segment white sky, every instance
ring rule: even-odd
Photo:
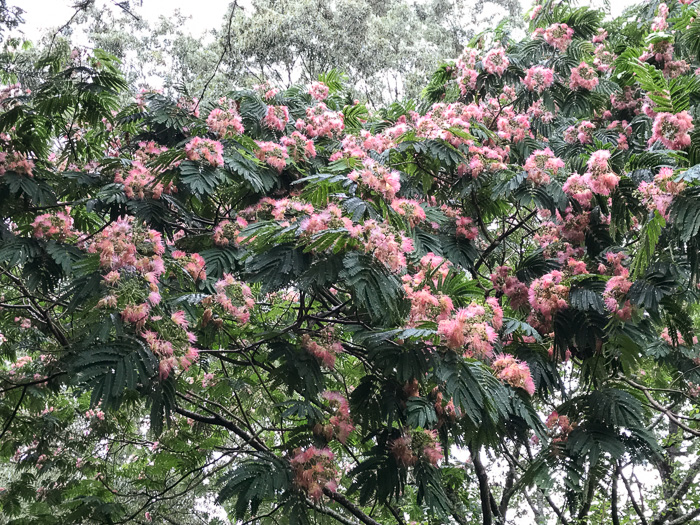
[[[177,9],[191,18],[186,29],[194,36],[201,35],[209,30],[220,27],[230,0],[142,0],[142,6],[132,5],[132,11],[148,21],[155,21],[162,15],[167,17]],[[10,4],[19,5],[25,12],[23,30],[28,39],[35,40],[44,29],[60,27],[67,22],[75,11],[73,7],[75,0],[10,0]],[[612,15],[617,16],[627,7],[644,0],[610,0]],[[603,0],[580,1],[578,5],[590,5],[603,6]],[[532,0],[521,0],[524,11],[532,5]],[[98,5],[112,5],[111,0],[98,0]],[[239,0],[239,5],[249,5],[256,0]],[[139,4],[137,0],[131,4]]]

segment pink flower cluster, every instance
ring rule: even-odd
[[[409,467],[414,465],[420,460],[424,460],[431,464],[436,465],[443,457],[443,452],[437,435],[437,431],[433,430],[414,430],[409,434],[405,434],[389,443],[389,449],[398,464],[404,467]]]
[[[571,75],[569,84],[570,90],[576,90],[580,89],[589,90],[593,90],[598,85],[599,81],[597,74],[594,68],[582,61],[579,66],[571,70]]]
[[[442,338],[448,348],[455,350],[464,348],[464,355],[468,357],[476,356],[483,357],[490,357],[493,351],[493,345],[498,337],[495,329],[500,328],[497,324],[495,315],[492,320],[494,327],[487,322],[486,309],[482,306],[473,302],[468,307],[457,310],[453,318],[441,320],[438,324],[438,333]]]
[[[650,211],[658,211],[664,218],[668,219],[668,209],[674,196],[677,195],[685,189],[685,184],[683,181],[675,182],[673,179],[673,170],[670,168],[661,168],[659,172],[654,178],[652,182],[642,181],[637,188],[643,197],[643,201]]]
[[[541,317],[542,323],[546,327],[550,326],[554,316],[559,310],[568,308],[569,287],[561,283],[563,278],[562,272],[555,270],[535,280],[530,285],[528,296],[529,302],[535,314]]]
[[[530,123],[527,114],[517,114],[510,108],[508,107],[503,109],[500,116],[497,121],[498,135],[501,138],[516,143],[520,142],[530,135]]]
[[[316,157],[316,152],[314,142],[303,135],[299,131],[295,131],[289,136],[283,136],[280,141],[282,145],[286,147],[289,156],[297,162]]]
[[[569,46],[573,38],[574,30],[566,24],[554,23],[545,30],[543,35],[546,42],[560,51],[565,52]]]
[[[397,193],[400,189],[400,175],[398,171],[391,170],[371,159],[368,158],[363,161],[363,169],[352,171],[348,176],[349,179],[357,183],[360,188],[366,187],[378,193],[388,201],[392,201]]]
[[[491,365],[495,372],[497,377],[501,380],[515,388],[521,388],[531,395],[535,393],[535,387],[528,364],[519,360],[508,354],[502,354],[495,357]]]
[[[177,262],[183,266],[185,270],[195,281],[206,280],[205,262],[202,256],[197,253],[187,254],[185,251],[173,251],[172,256]]]
[[[266,163],[280,172],[286,167],[287,160],[289,157],[286,147],[283,146],[274,142],[262,141],[256,141],[256,143],[259,148],[256,152],[256,157],[261,161]]]
[[[478,234],[478,229],[471,217],[465,217],[464,216],[456,218],[456,234],[457,238],[461,237],[471,241],[477,238]]]
[[[502,76],[505,71],[508,67],[510,63],[505,53],[505,49],[501,47],[496,47],[487,52],[482,61],[482,65],[487,73]]]
[[[523,79],[523,82],[529,91],[533,91],[539,93],[541,93],[552,85],[554,81],[554,72],[552,69],[541,66],[540,65],[531,67],[526,71],[526,75]]]
[[[609,196],[618,184],[620,177],[611,171],[608,162],[610,158],[611,154],[609,150],[597,150],[591,154],[587,164],[588,171],[584,175],[584,180],[589,186],[592,192],[604,196]]]
[[[214,286],[216,293],[213,298],[214,302],[218,305],[239,324],[247,324],[250,318],[250,312],[256,304],[251,290],[248,285],[237,280],[230,274],[224,273],[221,280],[217,281]]]
[[[606,284],[605,290],[603,296],[606,308],[610,311],[622,321],[630,321],[632,314],[632,306],[629,300],[625,300],[632,283],[626,276],[613,276]]]
[[[397,272],[406,267],[406,254],[414,251],[413,240],[397,232],[390,226],[384,223],[379,223],[373,220],[368,220],[363,224],[351,228],[350,233],[353,238],[360,238],[364,240],[364,249],[365,253],[369,253],[392,271]]]
[[[528,296],[528,287],[523,283],[519,281],[517,277],[509,275],[511,268],[507,266],[500,266],[495,269],[495,273],[491,274],[490,278],[495,290],[504,294],[509,298],[511,308],[516,310],[524,306],[528,305],[529,301]]]
[[[240,234],[242,229],[249,225],[245,218],[238,216],[234,222],[226,220],[221,221],[215,228],[212,237],[215,244],[219,246],[227,246],[232,242],[234,246],[238,246],[242,241]]]
[[[418,201],[407,199],[394,199],[391,203],[391,208],[404,218],[411,227],[414,227],[422,221],[426,220],[426,216],[425,212]]]
[[[324,337],[326,340],[320,343],[312,339],[309,334],[302,335],[301,340],[302,347],[324,364],[327,368],[334,369],[336,358],[338,354],[343,352],[343,348],[340,342],[336,341],[333,341],[332,335],[329,333]]]
[[[59,240],[63,240],[76,233],[73,229],[73,219],[70,215],[70,208],[66,208],[65,211],[58,211],[54,213],[48,213],[42,214],[36,217],[32,224],[34,231],[34,237],[47,240],[52,239]]]
[[[335,493],[338,486],[338,472],[333,463],[334,455],[330,449],[326,448],[321,449],[312,446],[305,450],[297,450],[295,454],[290,460],[295,476],[295,483],[313,499],[317,501],[322,497],[325,489]]]
[[[185,154],[188,159],[194,161],[205,161],[213,167],[219,167],[224,165],[223,154],[223,146],[220,142],[209,139],[198,137],[194,137],[185,147]]]
[[[156,181],[156,179],[144,165],[140,161],[135,161],[130,169],[125,179],[119,171],[115,176],[114,182],[123,184],[125,193],[128,198],[142,200],[148,197],[155,199],[159,199],[164,191],[167,193],[173,189],[171,183],[166,190],[162,183]]]
[[[289,112],[287,106],[273,106],[271,105],[267,107],[266,114],[262,121],[263,125],[271,129],[279,131],[283,131],[286,125],[289,121]]]
[[[20,152],[14,151],[8,152],[0,152],[0,176],[1,176],[8,171],[12,171],[21,175],[25,175],[29,177],[33,177],[34,162],[26,157],[26,155]]]
[[[651,26],[651,31],[665,31],[668,27],[667,17],[669,13],[669,9],[666,3],[661,3],[658,7],[657,15],[654,19]]]
[[[317,434],[322,435],[329,441],[335,438],[342,443],[346,443],[348,437],[355,427],[350,417],[348,400],[338,392],[330,391],[326,391],[321,395],[328,403],[333,413],[327,424],[321,425],[320,423],[315,426],[314,431]]]
[[[550,181],[550,175],[555,176],[565,165],[564,161],[556,156],[548,147],[543,150],[535,150],[526,161],[524,167],[528,178],[534,185],[547,185]]]
[[[308,91],[312,98],[318,101],[323,101],[328,97],[329,93],[329,87],[323,83],[315,81],[311,85]]]
[[[694,129],[692,118],[686,111],[675,114],[662,112],[657,114],[652,127],[652,136],[649,140],[649,144],[652,144],[658,140],[665,146],[670,149],[675,150],[683,149],[689,146],[691,142],[689,132]]]
[[[306,121],[298,119],[295,124],[296,129],[302,132],[307,136],[312,138],[321,137],[333,138],[339,135],[344,129],[343,115],[341,113],[329,110],[323,102],[319,102],[318,104],[306,109]]]
[[[219,100],[220,105],[224,106],[224,109],[216,108],[211,111],[206,121],[208,129],[214,133],[222,137],[231,137],[236,134],[244,134],[244,128],[241,117],[238,112],[234,103],[231,103],[224,97]]]

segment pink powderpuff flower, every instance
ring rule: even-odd
[[[565,53],[573,38],[574,30],[566,24],[555,23],[547,28],[544,32],[544,38],[546,42],[560,51]]]
[[[550,181],[550,175],[556,175],[565,165],[564,161],[555,156],[548,147],[543,150],[535,150],[525,162],[524,168],[530,181],[536,185],[547,185]]]
[[[234,105],[225,109],[217,108],[211,111],[206,122],[210,131],[222,137],[231,137],[236,134],[244,134],[244,127],[242,122],[242,118],[238,113]]]
[[[570,90],[576,90],[580,89],[589,90],[593,90],[598,85],[599,81],[597,74],[594,68],[582,61],[579,66],[571,70],[571,75],[569,84]]]
[[[554,81],[554,70],[541,66],[534,66],[526,70],[526,76],[523,78],[523,82],[529,91],[533,91],[539,93],[541,93],[552,85]]]
[[[458,84],[460,88],[461,93],[463,96],[470,92],[475,90],[478,77],[478,72],[471,68],[462,70],[462,74],[458,79]]]
[[[555,314],[560,310],[568,308],[569,287],[562,284],[563,274],[559,271],[555,270],[535,280],[531,283],[528,296],[529,302],[534,312],[542,317],[545,326],[549,326],[551,323]]]
[[[280,139],[280,143],[287,148],[288,154],[291,158],[298,162],[307,159],[316,157],[316,152],[313,140],[309,139],[296,130],[289,136],[285,136]]]
[[[492,366],[498,378],[516,388],[522,388],[530,395],[535,394],[535,387],[528,364],[521,361],[508,354],[500,354],[494,359]]]
[[[205,161],[213,167],[220,167],[224,165],[223,154],[223,145],[219,142],[214,140],[198,137],[194,137],[185,147],[185,154],[188,159],[194,161]]]
[[[289,121],[289,114],[287,106],[268,106],[266,114],[262,121],[263,125],[271,129],[279,131],[283,131],[286,125]]]
[[[652,136],[649,140],[649,144],[652,144],[658,140],[665,146],[670,149],[677,150],[683,149],[689,146],[691,142],[689,132],[694,129],[692,118],[686,110],[680,113],[674,114],[663,112],[657,114],[652,127]]]
[[[683,181],[675,182],[673,179],[673,170],[670,168],[662,168],[652,182],[642,181],[638,188],[639,192],[643,195],[643,200],[645,204],[650,211],[656,210],[666,219],[668,219],[668,208],[672,201],[674,196],[682,192],[685,188],[685,184]]]
[[[145,166],[138,161],[135,161],[130,169],[126,178],[122,177],[121,173],[117,173],[115,177],[115,182],[123,184],[125,193],[128,198],[133,199],[142,200],[148,197],[155,199],[160,198],[165,189],[162,183],[156,182],[156,179]]]
[[[400,175],[398,171],[391,170],[371,159],[368,158],[363,161],[363,169],[352,171],[348,176],[348,178],[362,187],[363,186],[378,193],[388,201],[392,201],[397,193],[400,189]]]
[[[285,168],[289,157],[286,147],[283,146],[274,142],[256,141],[256,143],[259,148],[256,153],[256,157],[261,161],[266,163],[280,172]]]
[[[202,256],[197,253],[188,254],[182,251],[174,251],[171,256],[182,265],[187,273],[196,281],[201,280],[205,280],[206,278],[205,262]]]
[[[304,450],[298,449],[290,461],[294,474],[295,483],[312,499],[316,501],[320,500],[324,493],[324,489],[333,492],[337,492],[338,480],[337,482],[338,472],[333,463],[334,455],[332,451],[328,448],[321,449],[312,446]]]
[[[473,219],[470,217],[458,217],[456,221],[456,236],[465,238],[471,241],[477,238],[478,234],[478,229],[474,223]]]
[[[604,301],[606,308],[610,311],[622,321],[629,321],[632,316],[632,306],[630,301],[625,299],[633,283],[625,276],[613,276],[606,284],[605,290],[603,294]]]
[[[657,15],[654,19],[651,26],[651,30],[656,32],[665,31],[668,27],[667,17],[669,13],[669,9],[666,3],[661,3],[658,8]]]
[[[587,164],[588,170],[583,177],[584,183],[588,185],[593,193],[601,195],[608,196],[618,184],[620,178],[610,170],[608,163],[611,153],[607,150],[597,150],[591,156]]]
[[[319,101],[323,101],[328,97],[329,93],[329,87],[323,83],[314,81],[311,85],[308,92],[315,100]]]
[[[7,152],[0,152],[0,176],[1,176],[8,171],[14,172],[20,175],[25,175],[28,177],[33,177],[34,162],[26,157],[24,153],[13,151]]]
[[[406,199],[394,199],[390,204],[392,209],[404,217],[411,227],[414,227],[422,221],[426,220],[426,216],[425,212],[418,201]]]
[[[70,208],[66,208],[65,211],[61,211],[50,213],[42,214],[36,217],[32,224],[34,231],[34,237],[48,240],[52,239],[61,241],[76,233],[73,229],[73,219],[70,215]]]
[[[484,69],[487,73],[502,76],[505,71],[508,67],[510,63],[505,53],[504,47],[497,47],[487,52],[482,62]]]

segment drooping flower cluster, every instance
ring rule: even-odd
[[[323,495],[325,489],[333,492],[337,491],[338,481],[337,482],[338,472],[333,463],[334,455],[330,449],[326,448],[321,449],[312,446],[305,450],[297,450],[295,454],[290,461],[295,477],[295,483],[313,499],[318,501]]]
[[[195,281],[205,280],[206,278],[205,262],[203,258],[200,254],[196,253],[189,254],[183,251],[177,250],[172,253],[172,257],[176,260]]]
[[[322,338],[320,342],[315,340],[308,334],[303,334],[300,340],[302,347],[324,364],[328,368],[333,369],[335,366],[336,356],[344,351],[341,343],[334,338],[333,331],[326,330],[321,334]]]
[[[526,70],[526,75],[523,79],[523,82],[528,90],[541,93],[552,85],[554,81],[554,72],[552,69],[541,66],[533,66]]]
[[[587,164],[588,171],[584,174],[584,181],[590,188],[592,192],[600,195],[609,196],[614,189],[618,184],[620,179],[618,175],[611,171],[608,161],[609,161],[611,154],[609,150],[598,150],[591,154]]]
[[[216,108],[211,111],[206,122],[210,131],[222,137],[227,138],[235,135],[244,133],[244,127],[242,122],[242,118],[238,112],[235,102],[229,100],[225,97],[219,98],[219,104],[223,108]]]
[[[593,90],[598,85],[599,81],[598,76],[594,68],[583,62],[577,67],[572,69],[569,85],[571,90],[576,90],[580,89],[589,90]]]
[[[426,216],[425,212],[418,201],[407,199],[394,199],[391,203],[391,208],[406,219],[407,223],[412,227],[413,227],[426,220]]]
[[[535,393],[535,387],[528,364],[515,358],[509,354],[502,354],[495,357],[491,365],[495,372],[497,377],[501,380],[515,388],[521,388],[531,395]]]
[[[273,106],[271,105],[267,107],[266,114],[262,121],[263,125],[273,130],[283,131],[289,120],[289,112],[287,106]]]
[[[287,148],[274,142],[264,141],[256,141],[256,143],[259,148],[256,152],[256,157],[261,161],[266,163],[280,172],[285,168],[289,157]]]
[[[505,53],[505,49],[501,47],[497,47],[488,51],[482,60],[482,64],[486,72],[494,75],[502,76],[508,67],[510,63]]]
[[[535,150],[525,162],[524,168],[530,181],[536,185],[547,185],[550,181],[550,175],[556,176],[561,168],[565,165],[564,161],[555,156],[549,148],[542,150]]]
[[[675,114],[662,112],[657,114],[654,121],[652,129],[652,136],[649,140],[649,144],[652,144],[658,140],[665,146],[670,149],[677,150],[683,149],[689,146],[691,142],[689,132],[694,129],[692,118],[686,111]]]
[[[115,176],[114,182],[123,184],[125,193],[128,198],[141,200],[147,198],[159,199],[164,191],[167,193],[173,188],[170,184],[166,190],[162,183],[156,182],[156,178],[151,173],[141,162],[135,161],[125,178],[119,171]]]
[[[255,305],[255,301],[251,290],[248,285],[237,280],[230,274],[224,273],[222,279],[216,282],[214,286],[216,293],[211,299],[203,301],[204,306],[217,305],[223,308],[224,312],[239,324],[243,325],[249,322],[251,311]],[[213,318],[214,313],[211,309],[204,313],[202,321],[204,325],[208,324]]]
[[[333,413],[326,424],[317,424],[314,429],[314,432],[324,436],[326,440],[336,439],[344,444],[355,427],[351,419],[349,412],[349,404],[346,398],[338,392],[330,391],[325,391],[322,395],[323,399],[327,401]]]
[[[565,52],[569,46],[573,38],[574,30],[566,24],[562,23],[555,23],[550,26],[543,32],[543,36],[546,42],[560,51]]]
[[[34,231],[34,237],[48,240],[52,239],[61,241],[76,233],[73,229],[73,219],[70,214],[70,208],[67,208],[63,211],[57,211],[53,213],[48,213],[42,214],[36,217],[32,224]]]
[[[452,318],[441,320],[438,324],[438,332],[447,347],[454,350],[462,349],[465,356],[491,357],[493,351],[493,345],[497,339],[496,329],[500,329],[499,315],[493,314],[490,319],[493,326],[489,323],[486,308],[473,301],[468,307],[457,310]],[[502,311],[500,311],[500,320],[502,323]]]
[[[289,136],[285,136],[280,139],[280,143],[287,148],[287,151],[290,158],[297,162],[316,157],[316,152],[314,142],[303,135],[299,131],[295,131]]]
[[[248,223],[243,217],[239,216],[233,222],[226,220],[220,222],[215,228],[212,236],[214,243],[220,246],[229,246],[232,242],[234,246],[238,246],[242,241],[240,234],[243,228],[248,227]]]
[[[0,176],[4,175],[7,171],[15,172],[21,175],[25,175],[29,177],[33,177],[34,162],[21,152],[13,151],[7,152],[0,152]]]
[[[318,101],[323,101],[328,97],[329,93],[329,87],[322,82],[314,81],[311,85],[309,89],[309,93],[312,97],[314,99]]]
[[[683,181],[674,182],[673,171],[671,168],[664,167],[660,169],[659,173],[655,176],[652,182],[642,181],[637,188],[643,197],[643,202],[650,211],[658,211],[661,216],[668,220],[668,209],[674,196],[677,195],[684,190],[686,185]]]
[[[443,458],[443,452],[437,436],[437,431],[433,430],[414,430],[390,442],[389,449],[398,464],[404,467],[409,467],[415,465],[420,460],[424,460],[431,464],[436,465]]]
[[[188,159],[194,161],[203,161],[214,167],[218,167],[223,166],[224,162],[223,157],[223,145],[219,142],[214,140],[198,137],[194,137],[185,147],[185,154]]]
[[[490,278],[495,290],[504,294],[509,299],[511,308],[516,310],[529,304],[528,293],[528,287],[515,276],[509,276],[511,269],[507,266],[498,266],[493,274],[491,274]]]
[[[555,270],[533,281],[530,286],[528,296],[529,303],[533,311],[532,324],[536,321],[542,321],[537,324],[547,327],[551,326],[554,315],[560,310],[568,308],[569,286],[562,284],[563,276],[562,272]]]
[[[398,171],[389,169],[370,158],[364,160],[362,169],[352,171],[348,176],[349,179],[357,183],[360,188],[365,187],[378,193],[388,201],[392,201],[397,193],[400,189],[400,175]]]
[[[329,109],[322,101],[314,106],[306,109],[306,120],[298,119],[295,124],[296,129],[302,132],[307,136],[312,138],[321,137],[332,138],[339,135],[344,129],[344,125],[342,113],[336,112]]]
[[[603,296],[606,308],[622,321],[629,321],[632,316],[632,306],[630,301],[626,299],[627,294],[633,283],[625,276],[620,275],[613,277],[607,282]]]

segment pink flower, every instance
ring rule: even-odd
[[[524,167],[530,181],[536,185],[547,185],[550,181],[550,175],[557,175],[560,169],[562,169],[565,165],[564,161],[555,156],[548,147],[543,150],[535,150],[526,161]]]
[[[683,149],[689,146],[692,141],[688,132],[694,129],[692,118],[686,110],[680,113],[674,114],[662,112],[657,114],[652,127],[652,136],[649,141],[649,145],[659,140],[663,144],[670,149],[677,150]]]
[[[287,150],[287,148],[274,142],[255,141],[259,148],[256,153],[256,157],[261,161],[266,163],[280,172],[285,168],[289,157]]]
[[[524,83],[528,90],[538,92],[536,93],[541,93],[552,85],[554,81],[554,70],[541,66],[534,66],[526,70],[526,75],[523,80]]]
[[[497,47],[487,52],[482,62],[485,71],[488,73],[502,76],[509,65],[509,60],[505,54],[505,50],[501,47]]]
[[[498,378],[516,388],[522,388],[532,396],[535,392],[535,386],[530,371],[529,366],[525,363],[516,359],[511,354],[500,354],[494,359],[492,366]]]
[[[294,472],[295,483],[304,491],[308,494],[311,499],[318,501],[323,495],[324,489],[336,492],[338,484],[337,478],[339,473],[333,464],[334,454],[329,448],[319,449],[313,446],[303,450],[299,449],[291,459],[290,462]]]
[[[593,90],[598,85],[599,81],[596,71],[590,66],[584,62],[581,62],[579,66],[571,70],[571,74],[569,86],[571,90],[583,89],[586,90]]]
[[[271,129],[279,131],[283,131],[286,125],[289,121],[289,114],[287,106],[268,106],[266,114],[262,121],[263,125]]]
[[[324,83],[320,82],[313,82],[309,89],[309,93],[314,99],[318,101],[322,101],[326,99],[329,94],[329,88]]]
[[[544,38],[546,42],[560,51],[565,52],[572,40],[575,31],[566,24],[555,23],[547,28],[544,32]]]
[[[223,146],[220,142],[209,139],[198,137],[194,137],[185,147],[186,156],[189,160],[196,161],[205,161],[213,167],[219,167],[224,165],[223,155]]]

